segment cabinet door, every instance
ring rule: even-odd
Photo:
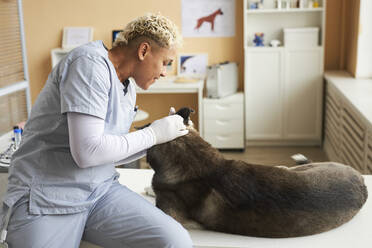
[[[321,118],[322,96],[323,55],[322,48],[308,48],[304,49],[287,49],[285,54],[286,60],[286,66],[284,100],[285,104],[284,119],[284,138],[289,139],[312,140],[317,140],[320,144],[321,132]]]
[[[246,134],[246,138],[252,140],[257,140],[280,139],[282,136],[282,101],[283,53],[283,48],[249,48],[245,54],[246,58],[245,59],[245,92]]]

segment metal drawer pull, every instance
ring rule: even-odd
[[[227,104],[222,106],[223,105],[218,105],[217,103],[216,108],[217,109],[218,109],[222,110],[230,108],[230,105]]]
[[[217,139],[222,140],[226,140],[230,138],[227,136],[216,136]]]
[[[230,122],[227,120],[223,121],[219,120],[216,120],[216,124],[221,125],[226,125]]]

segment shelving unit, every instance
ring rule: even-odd
[[[244,46],[253,46],[254,33],[261,32],[265,33],[264,43],[267,47],[270,40],[276,39],[281,41],[283,45],[283,29],[286,28],[318,27],[321,29],[320,36],[319,46],[323,46],[324,42],[324,35],[323,35],[325,27],[325,6],[325,0],[321,1],[321,7],[317,8],[302,8],[280,9],[274,9],[274,0],[266,0],[263,9],[248,9],[248,4],[249,0],[244,0]]]
[[[321,145],[322,106],[323,96],[322,76],[324,71],[323,65],[324,49],[325,13],[326,0],[320,1],[319,8],[306,8],[274,9],[274,0],[265,0],[263,9],[248,9],[250,0],[243,0],[244,22],[245,84],[245,113],[246,119],[245,133],[249,145]],[[284,28],[311,28],[313,27],[319,28],[318,43],[312,46],[292,47],[284,45]],[[253,41],[255,33],[264,33],[264,47],[255,47]],[[278,40],[282,43],[280,47],[269,47],[271,40]]]

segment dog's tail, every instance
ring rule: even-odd
[[[298,153],[299,154],[295,154],[290,157],[296,162],[297,166],[298,165],[308,164],[312,162],[311,160],[310,160],[302,154]]]

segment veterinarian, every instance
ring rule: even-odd
[[[138,18],[129,23],[116,39],[112,49],[108,50],[102,41],[95,41],[72,50],[51,72],[45,85],[32,108],[31,115],[25,127],[22,142],[19,149],[14,153],[9,173],[9,184],[2,208],[1,219],[10,219],[9,225],[1,225],[4,234],[7,229],[6,241],[11,248],[38,247],[78,247],[82,238],[90,242],[107,248],[132,247],[191,247],[192,243],[188,233],[180,224],[144,199],[118,182],[119,175],[114,168],[115,164],[127,163],[144,156],[148,148],[174,139],[188,133],[181,117],[177,115],[171,115],[155,121],[148,127],[141,130],[128,133],[136,112],[136,95],[135,84],[145,90],[159,78],[166,76],[166,66],[174,60],[181,38],[175,25],[168,19],[160,15],[149,14]]]

